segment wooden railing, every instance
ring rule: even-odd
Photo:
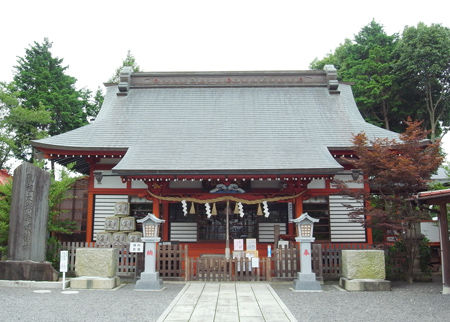
[[[259,258],[257,267],[252,267],[252,259],[244,257],[240,258],[228,259],[224,257],[207,257],[191,258],[187,258],[186,264],[185,279],[188,281],[195,281],[199,280],[204,281],[266,281],[271,280],[270,268],[271,264],[271,260],[268,258]]]
[[[119,254],[117,271],[117,275],[121,277],[125,277],[134,278],[136,270],[137,253],[129,253],[129,245],[114,248],[118,248]],[[68,272],[75,272],[76,250],[77,248],[88,247],[98,247],[95,243],[81,242],[62,242],[61,245],[60,250],[67,250],[69,255],[68,264]],[[102,246],[102,248],[111,248],[112,246],[107,247]]]
[[[163,279],[182,280],[227,281],[269,281],[273,279],[282,280],[290,280],[296,278],[300,268],[300,258],[297,246],[274,249],[272,258],[260,257],[258,261],[258,267],[251,267],[251,258],[228,259],[218,256],[209,256],[194,258],[188,258],[188,246],[175,244],[169,245],[160,244],[157,254],[157,270]],[[318,279],[323,280],[338,279],[340,275],[341,250],[346,249],[369,249],[378,248],[372,245],[332,244],[325,246],[319,244],[312,244],[312,269]],[[130,253],[128,245],[119,248],[119,258],[117,274],[121,277],[138,278],[144,267],[143,253]],[[69,272],[75,272],[76,248],[85,247],[96,247],[95,243],[77,242],[63,242],[60,250],[69,250]]]
[[[182,280],[186,258],[188,257],[188,245],[183,246],[178,244],[172,244],[168,245],[160,244],[159,245],[156,270],[159,272],[161,278],[167,279],[178,280]]]
[[[288,248],[278,248],[274,250],[270,259],[271,261],[271,276],[274,278],[279,280],[296,278],[297,273],[300,269],[300,263],[299,252],[298,248],[296,246]]]

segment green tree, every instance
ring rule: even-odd
[[[443,122],[443,125],[450,125],[450,29],[435,23],[428,27],[424,23],[420,23],[415,27],[405,27],[397,51],[399,57],[396,63],[396,72],[400,75],[402,82],[407,84],[415,89],[419,95],[415,95],[420,101],[423,110],[426,111],[428,126],[431,131],[431,139],[434,140],[437,136],[440,129],[439,122]]]
[[[372,21],[355,36],[353,41],[347,40],[337,48],[333,53],[328,55],[322,60],[314,60],[310,66],[315,69],[322,69],[325,64],[333,64],[339,71],[340,80],[353,83],[353,89],[356,102],[362,114],[368,122],[385,128],[399,131],[402,127],[401,122],[407,116],[399,109],[398,88],[393,70],[395,61],[394,52],[398,39],[397,35],[387,35],[381,25]]]
[[[130,50],[128,50],[126,58],[122,61],[122,65],[116,69],[115,73],[114,74],[108,81],[110,83],[119,83],[119,78],[120,72],[123,67],[128,67],[126,66],[132,67],[134,73],[135,72],[139,72],[140,68],[137,64],[135,58],[131,53]]]
[[[35,109],[30,109],[26,108],[20,104],[19,93],[14,91],[15,86],[12,84],[6,84],[4,83],[0,85],[0,109],[2,117],[0,119],[0,167],[5,168],[7,162],[14,157],[23,160],[32,161],[33,157],[30,141],[36,139],[44,138],[48,135],[45,129],[54,121],[52,121],[50,112],[46,111],[42,104]]]
[[[88,101],[85,94],[75,88],[76,79],[66,74],[67,66],[63,66],[63,59],[53,57],[50,51],[52,44],[47,38],[42,43],[34,42],[34,45],[26,49],[25,57],[19,57],[15,69],[14,83],[21,106],[26,109],[37,111],[43,109],[50,112],[53,122],[49,124],[45,127],[49,135],[54,135],[66,132],[87,124],[86,105]]]
[[[9,231],[9,217],[11,201],[12,193],[12,178],[4,184],[0,186],[0,260],[2,260],[6,253],[8,243]]]

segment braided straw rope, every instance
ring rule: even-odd
[[[294,199],[300,196],[306,192],[306,190],[294,195],[269,198],[253,200],[244,199],[229,195],[210,199],[201,199],[189,197],[165,197],[154,194],[147,189],[148,194],[152,197],[161,200],[165,201],[180,202],[184,200],[187,202],[204,203],[213,203],[225,201],[229,201],[240,202],[246,204],[258,204],[264,201],[269,202],[274,202],[291,199]]]

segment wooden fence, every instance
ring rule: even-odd
[[[159,244],[156,267],[160,274],[161,278],[176,280],[230,281],[269,281],[273,279],[280,280],[290,280],[296,278],[301,266],[298,246],[274,249],[271,258],[261,257],[256,268],[251,266],[251,259],[247,258],[233,259],[226,260],[223,256],[206,256],[192,259],[188,257],[188,246],[175,244],[169,245]],[[346,249],[368,249],[379,248],[371,245],[331,244],[324,246],[320,244],[312,244],[312,269],[319,280],[329,280],[338,279],[340,275],[341,250]],[[130,253],[128,245],[119,248],[118,277],[138,278],[144,267],[144,253]],[[77,242],[63,242],[60,250],[69,250],[69,256],[68,270],[73,273],[75,269],[76,248],[85,247],[97,247],[95,243]]]
[[[160,273],[161,277],[166,279],[180,279],[183,275],[183,263],[187,253],[187,245],[184,249],[181,245],[164,245],[160,244],[157,254],[157,269]],[[119,251],[119,257],[117,273],[120,277],[136,278],[144,270],[144,259],[143,253],[131,253],[129,250],[129,245],[125,246],[117,247]],[[79,242],[63,242],[61,245],[60,250],[67,250],[69,255],[68,270],[70,272],[75,272],[76,249],[83,247],[98,247],[95,243]],[[113,246],[101,246],[109,248]]]
[[[271,275],[270,270],[271,262],[270,258],[259,258],[257,267],[252,267],[252,259],[245,257],[231,259],[226,259],[225,257],[211,256],[204,256],[206,257],[191,258],[187,258],[186,263],[185,279],[191,281],[195,281],[199,280],[204,281],[267,281],[271,280]]]
[[[297,272],[300,271],[300,263],[299,252],[298,247],[294,246],[289,248],[278,248],[274,250],[270,259],[271,261],[271,274],[270,274],[273,278],[278,280],[293,279],[297,277]]]
[[[156,269],[159,273],[161,278],[167,279],[178,280],[183,280],[185,262],[188,255],[188,245],[183,246],[178,244],[173,244],[167,245],[163,244],[159,244],[159,247],[157,256]]]
[[[129,246],[123,246],[119,247],[115,247],[119,250],[119,255],[117,273],[118,277],[125,277],[134,278],[136,271],[137,253],[130,253]],[[68,262],[68,272],[75,272],[76,249],[83,247],[94,247],[98,248],[95,243],[81,242],[62,242],[60,250],[67,250],[69,255]],[[109,246],[110,249],[113,246]]]

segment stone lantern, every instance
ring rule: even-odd
[[[158,238],[160,224],[165,222],[165,220],[159,219],[153,214],[149,213],[146,217],[136,221],[142,224],[143,235],[142,240],[145,244],[145,270],[141,273],[141,277],[136,283],[135,289],[140,290],[161,290],[163,282],[159,277],[159,272],[156,272],[156,245],[160,240],[159,236]]]
[[[301,272],[296,273],[298,274],[297,279],[294,280],[294,290],[318,291],[322,290],[320,284],[316,279],[315,273],[312,272],[311,255],[311,244],[315,239],[313,236],[314,223],[320,220],[312,217],[305,213],[300,216],[292,221],[297,225],[298,237],[296,237],[296,241],[300,243],[301,267]]]

